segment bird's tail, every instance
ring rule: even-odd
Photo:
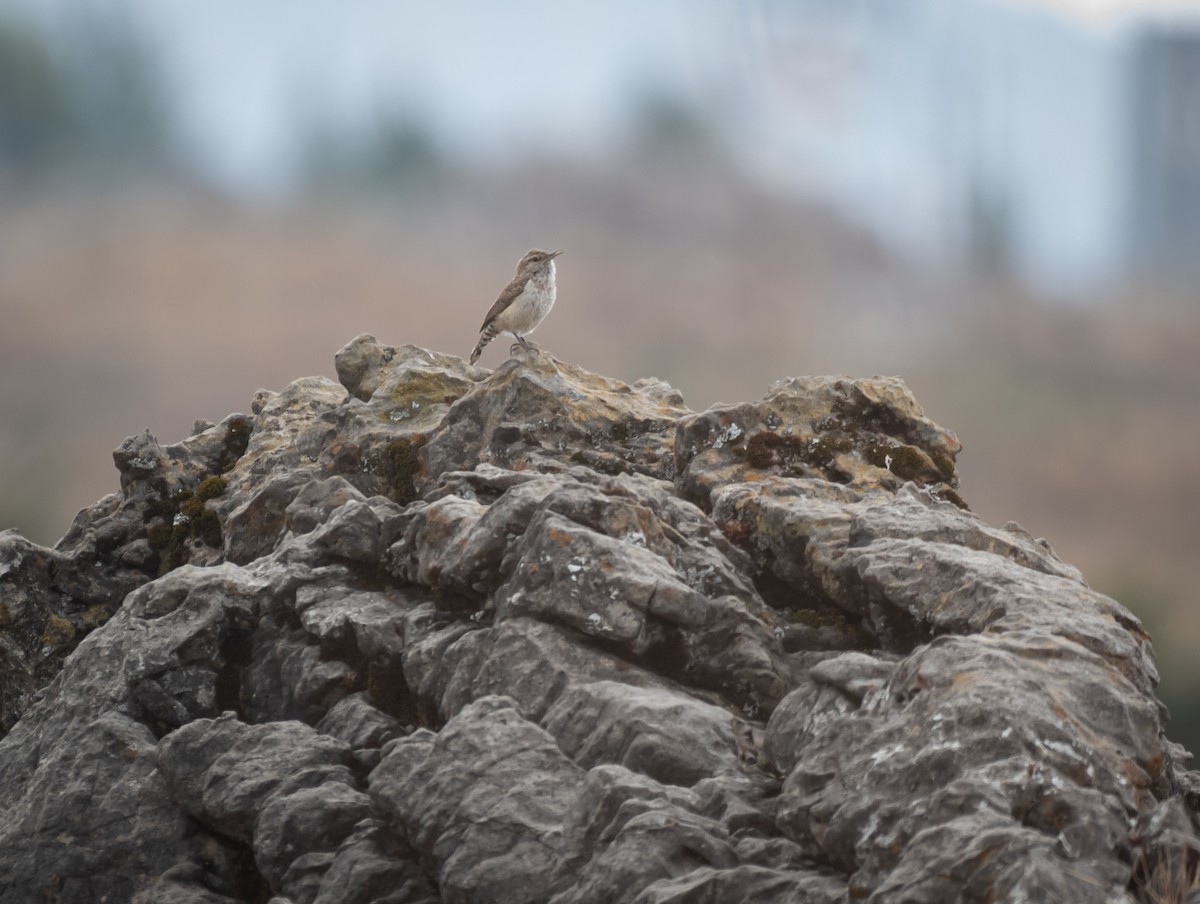
[[[487,344],[496,336],[498,331],[492,324],[488,324],[482,331],[478,342],[470,356],[470,363],[473,364],[477,361]]]

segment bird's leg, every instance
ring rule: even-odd
[[[514,333],[514,335],[522,348],[529,350],[530,346],[524,337],[518,334]]]

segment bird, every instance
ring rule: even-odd
[[[488,312],[480,329],[480,338],[470,357],[471,365],[476,362],[489,342],[501,332],[511,332],[523,349],[529,349],[530,345],[525,339],[548,315],[556,300],[555,259],[563,252],[532,249],[525,254],[518,263],[515,276],[500,294]]]

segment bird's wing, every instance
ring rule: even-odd
[[[528,278],[523,281],[514,281],[505,288],[489,310],[480,329],[482,331],[523,292],[528,282]]]

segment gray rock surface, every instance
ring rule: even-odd
[[[1137,619],[1016,525],[992,528],[968,511],[956,487],[957,439],[927,419],[899,379],[799,378],[777,384],[760,401],[694,413],[661,381],[619,384],[533,350],[491,372],[415,347],[390,348],[362,335],[336,354],[339,382],[307,377],[170,447],[143,432],[115,452],[121,490],[84,510],[54,550],[0,533],[0,901],[358,904],[390,902],[885,902],[1147,900],[1145,863],[1161,877],[1195,862],[1200,779],[1167,736],[1150,641]]]

